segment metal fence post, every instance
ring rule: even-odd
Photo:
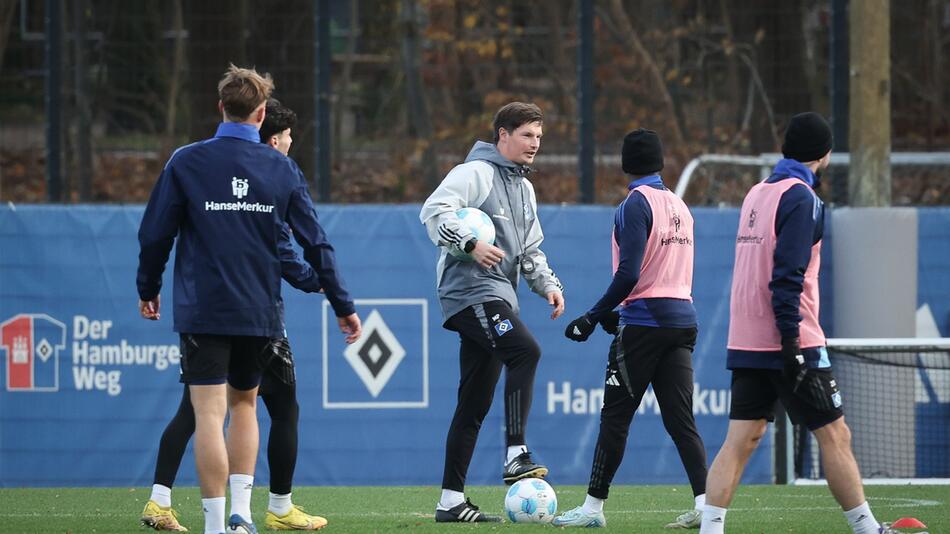
[[[578,83],[577,89],[578,109],[578,120],[577,127],[579,147],[578,161],[579,165],[579,202],[584,203],[593,203],[595,198],[594,135],[594,119],[593,52],[594,28],[593,30],[594,8],[592,0],[580,0],[578,12],[578,28],[579,40],[577,61]]]
[[[831,123],[833,131],[835,152],[849,152],[849,63],[848,0],[832,0],[832,13],[830,42],[831,98]],[[831,200],[836,203],[846,202],[848,195],[848,169],[841,167],[831,168]]]
[[[314,103],[315,116],[314,133],[314,148],[315,178],[318,201],[324,203],[331,202],[331,180],[330,103],[331,91],[330,76],[331,51],[330,32],[330,2],[325,0],[313,0],[314,42],[314,72],[315,80]]]
[[[46,37],[45,56],[46,69],[45,90],[46,125],[46,165],[47,199],[51,202],[62,201],[61,139],[62,129],[62,95],[61,91],[62,81],[62,0],[46,0],[44,25]]]

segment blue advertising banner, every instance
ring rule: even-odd
[[[163,291],[163,318],[156,323],[139,318],[135,285],[141,207],[101,206],[0,206],[0,395],[0,486],[149,486],[160,435],[177,408],[184,387],[178,382],[179,338],[171,329],[171,291]],[[458,380],[458,337],[444,328],[435,292],[436,251],[418,220],[418,206],[318,206],[320,218],[337,251],[340,266],[365,326],[361,341],[348,347],[324,298],[284,287],[287,330],[296,360],[300,413],[300,441],[296,485],[438,485],[441,479],[445,436],[454,410]],[[582,345],[563,338],[564,325],[594,303],[610,281],[611,207],[543,206],[539,214],[547,237],[542,247],[565,286],[566,316],[552,322],[548,303],[521,286],[522,317],[543,348],[527,435],[537,459],[551,467],[551,483],[586,484],[598,430],[609,338],[600,331]],[[729,407],[729,374],[724,367],[733,249],[738,210],[694,209],[696,253],[694,296],[701,329],[694,357],[695,376],[694,409],[710,462],[724,439]],[[615,479],[617,483],[686,483],[677,452],[663,427],[655,397],[649,390],[632,425],[625,461]],[[499,484],[503,458],[502,397],[499,393],[481,433],[467,482],[471,484]],[[772,446],[768,438],[746,469],[745,482],[767,483],[772,481]],[[946,299],[932,301],[927,291],[946,296],[950,281],[932,276],[927,288],[922,274],[920,298],[945,315]],[[176,481],[180,486],[197,483],[190,447]],[[257,477],[262,485],[268,478],[266,446],[261,448]],[[265,407],[259,404],[263,441],[270,426]],[[947,219],[947,210],[927,217]],[[936,248],[921,244],[921,254]],[[165,287],[172,287],[168,268]]]

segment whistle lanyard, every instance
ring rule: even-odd
[[[527,229],[527,206],[525,203],[523,185],[519,183],[518,188],[520,192],[521,207],[522,231],[519,233],[515,219],[513,206],[510,193],[507,184],[505,184],[506,197],[511,215],[511,219],[515,230],[515,236],[518,240],[520,247],[519,258],[519,262],[521,270],[524,274],[531,274],[535,271],[536,266],[533,260],[526,256],[528,227]]]

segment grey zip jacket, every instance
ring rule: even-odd
[[[477,141],[464,162],[453,168],[424,204],[420,213],[420,220],[426,227],[429,237],[442,250],[437,265],[437,286],[444,322],[467,307],[494,300],[504,300],[517,313],[519,308],[517,294],[519,273],[524,277],[532,291],[544,297],[550,292],[563,290],[562,285],[549,266],[545,255],[540,248],[543,236],[537,213],[537,203],[534,188],[526,176],[529,170],[526,166],[518,165],[503,157],[494,144]],[[474,239],[472,232],[459,221],[455,211],[465,207],[475,207],[486,213],[493,221],[496,231],[495,245],[505,252],[505,257],[491,269],[486,269],[472,261],[463,261],[448,253],[449,246],[461,250],[470,239]],[[530,272],[523,272],[522,265],[527,265]]]

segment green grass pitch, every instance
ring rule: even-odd
[[[301,487],[294,489],[294,502],[330,520],[325,533],[462,532],[554,532],[553,527],[547,525],[493,524],[435,524],[432,513],[440,490],[435,487]],[[71,488],[67,489],[0,489],[0,533],[105,533],[152,532],[138,525],[138,518],[148,497],[148,488]],[[850,529],[826,487],[743,486],[739,490],[727,517],[727,533],[849,533]],[[632,533],[665,532],[664,524],[692,505],[692,497],[687,486],[615,486],[605,508],[608,525],[605,531]],[[930,533],[950,532],[950,486],[871,486],[866,489],[872,509],[879,520],[889,521],[901,517],[916,517],[928,525]],[[193,532],[202,532],[203,522],[197,488],[174,489],[174,507],[180,512],[180,521]],[[471,487],[466,494],[486,512],[502,514],[505,487]],[[556,486],[560,512],[582,503],[587,488],[580,486]],[[267,491],[265,486],[258,486],[251,508],[262,533]]]

